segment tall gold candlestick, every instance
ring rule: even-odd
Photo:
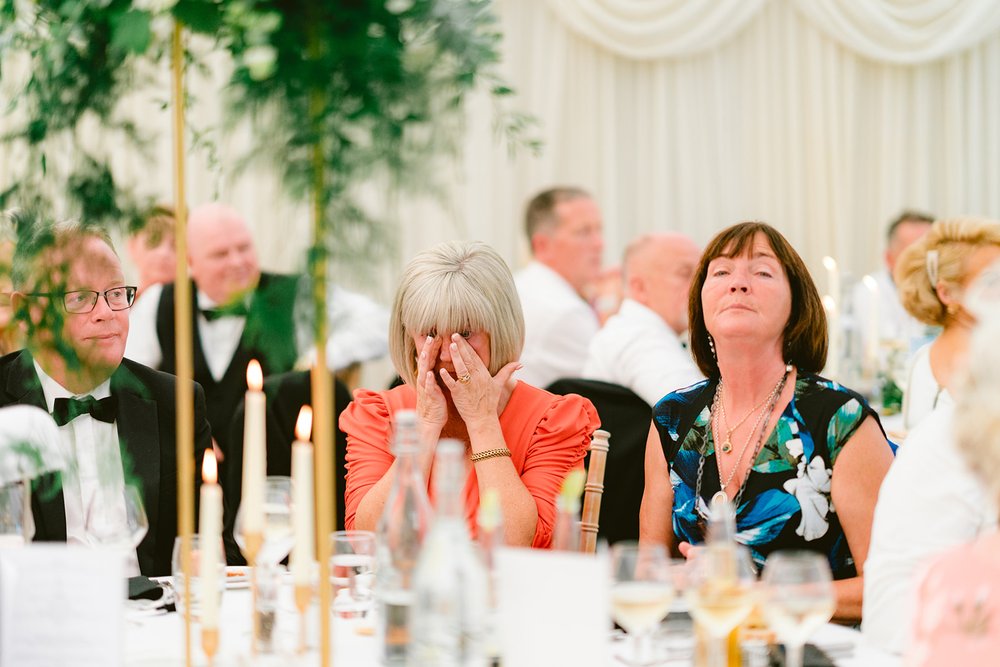
[[[174,150],[174,177],[176,230],[175,237],[176,256],[175,305],[176,340],[175,344],[176,362],[177,441],[176,446],[177,465],[178,533],[181,537],[181,565],[186,581],[190,581],[191,569],[190,537],[193,533],[194,517],[194,472],[193,353],[191,307],[191,291],[187,273],[185,166],[185,118],[183,24],[175,21],[172,43],[172,79]],[[190,588],[185,586],[184,625],[185,665],[192,666]]]

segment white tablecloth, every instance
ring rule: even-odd
[[[128,611],[125,632],[125,664],[131,667],[176,666],[184,664],[183,619],[178,613],[144,616]],[[247,664],[250,640],[250,596],[247,590],[226,590],[221,608],[220,649],[215,664],[221,666]],[[262,657],[253,664],[272,665],[318,665],[317,630],[318,623],[315,602],[308,616],[307,634],[310,652],[301,657],[294,653],[298,635],[299,619],[287,586],[283,592],[277,620],[275,655]],[[809,640],[820,647],[837,647],[831,656],[838,667],[897,667],[901,662],[899,658],[866,645],[860,632],[830,623]],[[334,663],[337,667],[377,667],[376,647],[367,622],[336,619],[333,625]],[[193,665],[207,665],[200,643],[200,625],[192,623]],[[668,663],[673,667],[679,667],[687,663],[680,661]],[[853,646],[853,651],[842,651],[844,645]]]

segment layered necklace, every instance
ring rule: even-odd
[[[712,409],[713,419],[713,426],[717,433],[725,432],[725,437],[720,448],[722,452],[729,453],[733,449],[732,434],[752,415],[758,412],[758,417],[754,427],[751,431],[751,436],[756,430],[764,413],[763,409],[774,397],[780,391],[781,379],[767,396],[750,410],[733,426],[729,426],[723,399],[723,381],[720,379],[713,401]],[[718,418],[722,423],[722,428],[719,428]]]
[[[723,479],[721,461],[721,456],[717,453],[716,460],[720,484],[720,492],[723,493],[733,479],[756,433],[757,438],[750,460],[755,460],[763,445],[767,431],[766,426],[769,422],[779,397],[793,368],[792,364],[786,364],[783,374],[766,398],[733,428],[728,430],[726,439],[730,449],[721,448],[720,451],[727,452],[732,450],[730,439],[733,432],[755,412],[759,413],[747,438],[739,452],[727,477]],[[723,415],[722,402],[723,383],[721,377],[712,404],[712,419],[710,427],[721,433],[718,424],[719,417]],[[695,493],[695,498],[700,498],[704,465],[706,457],[707,446],[702,452],[699,462]],[[733,506],[737,509],[752,470],[752,466],[741,484],[738,492],[733,500]]]

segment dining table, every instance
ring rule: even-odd
[[[223,594],[219,614],[219,650],[212,664],[219,667],[242,665],[319,665],[317,601],[313,601],[305,616],[306,630],[306,651],[299,653],[301,617],[295,607],[290,585],[286,583],[281,589],[272,640],[272,651],[251,655],[251,595],[247,588],[227,588]],[[130,608],[125,613],[124,664],[128,667],[176,667],[185,665],[185,643],[183,639],[183,616],[176,611],[167,612],[162,609],[142,610]],[[902,663],[900,657],[868,645],[860,632],[852,628],[830,623],[820,628],[808,641],[825,653],[836,667],[896,667]],[[380,667],[373,620],[370,616],[362,618],[333,618],[331,625],[332,664],[338,667]],[[623,667],[624,643],[611,632],[609,620],[609,659],[595,659],[594,667]],[[209,664],[201,647],[201,627],[194,619],[191,624],[192,650],[192,665],[204,666]],[[681,667],[692,664],[690,649],[664,652],[662,664],[668,667]]]

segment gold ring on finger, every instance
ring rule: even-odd
[[[457,381],[462,384],[468,384],[471,380],[471,374],[467,372],[462,375],[457,377]]]

